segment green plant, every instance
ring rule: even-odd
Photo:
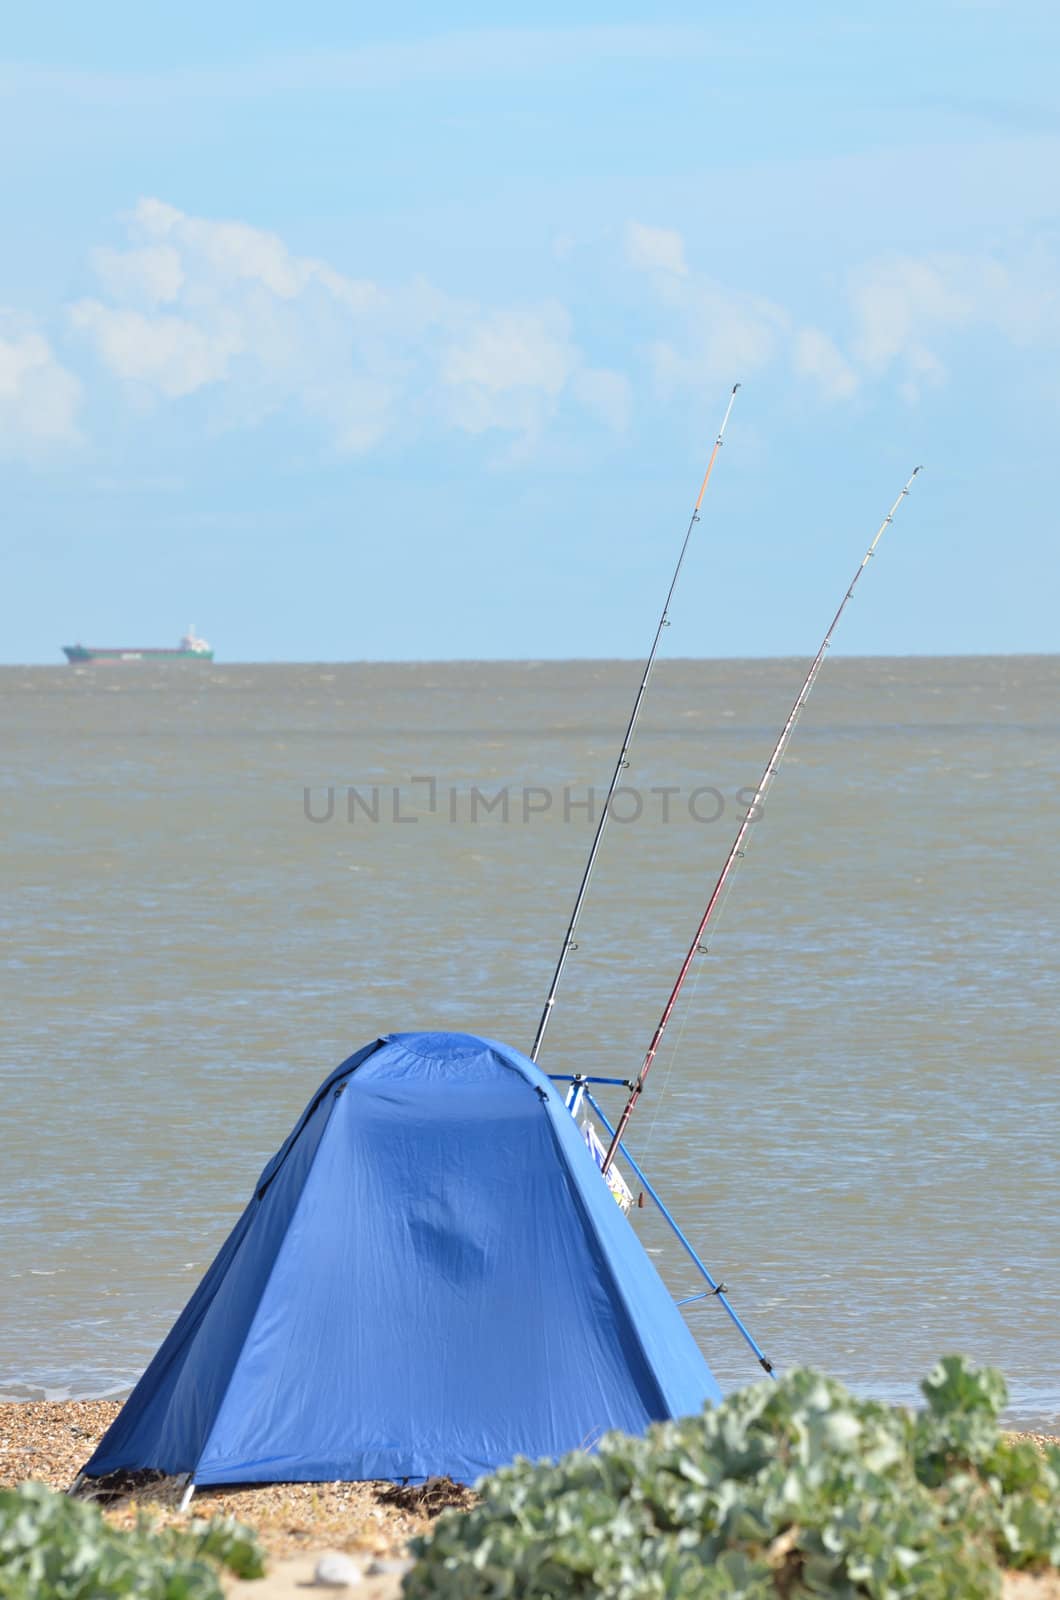
[[[222,1565],[241,1577],[260,1577],[265,1569],[253,1534],[231,1518],[192,1523],[189,1527],[156,1528],[143,1516],[132,1530],[124,1531],[109,1526],[96,1506],[55,1493],[41,1483],[28,1482],[13,1490],[0,1491],[0,1597],[4,1600],[164,1600],[222,1600],[218,1572]]]
[[[741,1391],[699,1416],[653,1426],[642,1439],[608,1434],[594,1456],[576,1452],[554,1463],[521,1460],[480,1483],[481,1503],[468,1514],[443,1513],[431,1534],[413,1545],[418,1561],[404,1581],[406,1600],[446,1600],[605,1597],[609,1600],[770,1600],[797,1595],[864,1596],[879,1600],[988,1600],[1000,1593],[1000,1567],[1060,1565],[1060,1451],[1042,1458],[1033,1447],[1004,1441],[996,1421],[1007,1395],[1001,1374],[947,1356],[922,1384],[928,1407],[917,1415],[853,1397],[841,1384],[806,1368]]]

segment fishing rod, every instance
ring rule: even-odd
[[[602,1172],[606,1175],[612,1163],[657,1054],[665,1031],[696,955],[706,951],[703,941],[738,861],[743,857],[748,830],[757,816],[782,760],[798,719],[812,690],[839,621],[862,574],[921,468],[917,465],[875,535],[851,582],[825,635],[761,777],[712,892],[653,1036],[640,1072],[632,1085],[602,1166]]]
[[[669,624],[669,609],[695,525],[700,519],[700,510],[736,397],[739,383],[733,386],[722,422],[715,440],[698,496],[693,509],[646,664],[585,867],[552,980],[529,1055],[530,1060],[536,1062],[549,1023],[568,956],[576,947],[574,935],[609,817],[612,803],[623,772],[628,766],[628,755],[663,631]]]

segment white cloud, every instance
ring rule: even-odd
[[[170,398],[180,398],[225,377],[231,360],[238,348],[238,339],[232,334],[226,339],[221,331],[206,332],[185,318],[167,314],[149,316],[137,310],[111,309],[93,301],[84,301],[70,308],[73,327],[91,337],[108,368],[123,380],[145,384]]]
[[[119,299],[131,299],[151,306],[168,303],[177,299],[184,282],[184,274],[179,252],[170,245],[160,244],[123,252],[102,249],[95,252],[93,258],[95,270],[109,293]]]
[[[213,391],[229,425],[252,425],[281,408],[300,412],[323,424],[339,450],[365,452],[390,435],[434,426],[479,433],[494,429],[531,438],[569,401],[613,429],[624,426],[620,376],[593,371],[573,337],[567,312],[556,304],[493,309],[451,297],[422,279],[392,287],[345,275],[323,260],[294,254],[279,236],[244,223],[194,218],[158,200],[142,200],[130,221],[130,249],[97,253],[93,262],[108,299],[83,299],[71,311],[74,328],[88,339],[109,372],[147,397],[172,400]]]
[[[806,327],[795,333],[792,355],[794,369],[798,374],[815,379],[826,398],[838,400],[850,397],[859,388],[859,377],[828,335],[813,327]]]
[[[128,244],[93,253],[99,292],[68,308],[72,330],[140,406],[197,403],[211,425],[247,428],[277,414],[311,423],[341,452],[361,453],[445,430],[510,438],[522,454],[548,431],[580,420],[619,434],[629,427],[634,389],[625,374],[596,366],[578,340],[568,311],[556,301],[492,306],[449,294],[421,277],[390,285],[343,272],[327,261],[294,252],[278,234],[238,221],[210,221],[149,198],[127,220]],[[698,267],[677,230],[631,222],[624,232],[624,258],[646,287],[643,354],[662,394],[738,381],[771,369],[827,404],[851,403],[867,386],[887,381],[910,405],[945,379],[954,350],[976,330],[1016,344],[1060,340],[1060,299],[1055,262],[1042,252],[1015,263],[960,255],[892,256],[863,264],[833,296],[828,327],[802,317],[788,303],[728,285]],[[31,323],[0,324],[0,400],[8,450],[75,438],[81,385]]]
[[[918,357],[924,333],[946,326],[964,324],[974,313],[974,301],[952,276],[929,259],[904,258],[876,263],[858,272],[851,281],[850,296],[855,323],[854,350],[859,362],[873,374],[883,373],[900,354]]]
[[[654,341],[647,347],[656,382],[663,391],[721,381],[736,381],[770,364],[789,338],[790,317],[783,307],[765,297],[731,289],[707,275],[688,268],[683,237],[676,231],[632,223],[626,229],[626,258],[632,267],[648,276],[657,301],[668,310],[679,336]]]
[[[853,350],[868,372],[878,376],[897,366],[903,394],[916,399],[923,384],[943,382],[947,372],[940,348],[970,330],[991,331],[1015,345],[1060,340],[1060,279],[1055,262],[1038,250],[1015,262],[1003,263],[991,257],[976,257],[952,253],[932,253],[922,257],[892,256],[866,265],[851,277],[849,293],[854,320]]]
[[[443,380],[457,388],[471,387],[495,394],[522,388],[538,389],[552,398],[559,394],[578,359],[570,338],[569,319],[561,307],[549,307],[537,312],[496,312],[481,320],[464,341],[450,346],[443,357]]]
[[[244,280],[262,285],[272,294],[282,299],[293,299],[310,281],[319,264],[309,259],[293,257],[277,235],[237,221],[209,221],[192,218],[157,200],[145,199],[137,207],[136,219],[141,229],[152,236],[165,238],[209,266],[220,283],[235,284]]]
[[[683,277],[688,273],[682,236],[676,230],[654,227],[630,221],[626,231],[626,256],[631,265],[640,270],[655,270]]]
[[[440,371],[442,382],[449,391],[454,423],[472,434],[497,427],[525,434],[537,434],[555,409],[558,399],[581,360],[570,338],[569,319],[561,307],[550,307],[528,312],[496,312],[485,317],[443,351]]]
[[[12,457],[38,458],[56,447],[78,442],[76,420],[81,398],[81,384],[58,362],[47,339],[37,332],[26,318],[0,310],[0,454]]]
[[[716,378],[757,371],[771,362],[788,333],[789,317],[782,307],[766,298],[728,290],[716,282],[704,279],[695,283],[687,302],[698,349],[697,354],[705,371]]]
[[[838,322],[846,325],[838,337],[798,318],[792,310],[767,298],[733,290],[688,265],[683,239],[677,232],[632,223],[626,231],[626,260],[647,276],[662,325],[662,336],[648,341],[644,351],[661,389],[686,388],[739,377],[774,364],[785,365],[796,380],[809,382],[826,402],[850,401],[866,384],[890,378],[908,404],[916,403],[925,388],[946,381],[949,350],[960,339],[990,331],[1014,345],[1060,341],[1060,275],[1052,258],[1039,251],[1008,265],[991,258],[937,253],[920,257],[894,256],[868,262],[851,274],[835,307]]]

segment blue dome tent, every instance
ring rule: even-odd
[[[239,1222],[83,1472],[89,1478],[147,1468],[187,1475],[192,1485],[369,1479],[416,1480],[439,1474],[467,1483],[521,1454],[536,1457],[592,1445],[608,1428],[640,1433],[651,1421],[686,1414],[720,1398],[718,1386],[657,1272],[611,1196],[559,1092],[525,1056],[502,1044],[458,1033],[389,1034],[353,1055],[327,1078],[262,1176]]]

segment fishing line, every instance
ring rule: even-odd
[[[645,1155],[649,1149],[669,1087],[675,1063],[681,1053],[689,1021],[695,1010],[695,1004],[702,976],[706,963],[701,959],[694,964],[692,979],[681,1015],[677,1035],[669,1054],[661,1085],[658,1091],[653,1117],[643,1148]],[[732,881],[731,877],[717,906],[716,921],[720,920],[731,891]],[[702,945],[697,954],[704,958],[711,953],[711,946],[709,942]]]
[[[662,1107],[668,1092],[675,1063],[682,1049],[689,1019],[693,1012],[695,999],[703,969],[703,963],[697,963],[688,993],[688,999],[681,1016],[676,1037],[671,1041],[672,1047],[669,1051],[651,1122],[642,1146],[642,1154],[645,1161],[651,1147]]]
[[[916,466],[878,529],[845,593],[807,673],[801,689],[767,763],[710,897],[657,1026],[643,1063],[618,1122],[602,1167],[605,1176],[611,1166],[629,1120],[638,1101],[686,979],[697,955],[706,953],[705,936],[726,894],[730,879],[743,856],[749,830],[758,815],[778,770],[795,727],[815,683],[838,623],[882,537],[921,469]]]
[[[575,931],[609,817],[613,799],[628,765],[628,755],[663,631],[669,624],[669,609],[695,525],[700,519],[700,511],[740,384],[735,384],[731,392],[684,538],[638,691],[635,697],[631,714],[590,850],[560,953],[529,1056],[536,1063],[552,1013],[568,956],[576,948]]]

